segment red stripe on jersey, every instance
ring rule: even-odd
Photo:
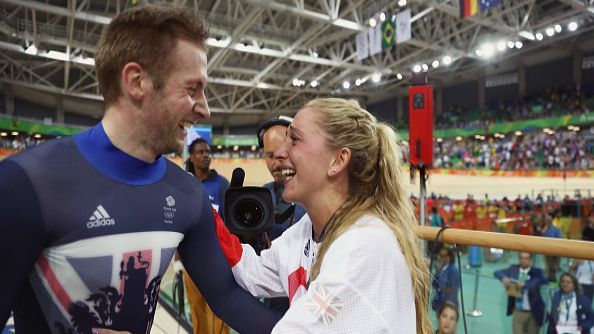
[[[43,255],[38,258],[38,264],[41,270],[42,274],[45,278],[49,286],[57,298],[64,309],[67,310],[72,302],[71,299],[66,291],[58,280],[55,274],[49,264],[46,258]]]
[[[291,302],[293,298],[299,287],[300,286],[306,287],[306,270],[302,266],[293,272],[288,276],[289,290],[289,301]]]
[[[240,261],[242,254],[242,246],[239,240],[236,236],[231,234],[226,227],[222,219],[219,215],[216,210],[213,209],[217,238],[229,265],[232,267],[236,265]]]

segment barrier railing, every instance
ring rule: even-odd
[[[576,240],[560,239],[503,233],[476,231],[470,230],[447,228],[440,236],[438,241],[448,243],[464,245],[472,245],[526,252],[588,260],[594,260],[594,242]],[[417,226],[417,233],[422,239],[433,241],[440,229],[436,227]]]

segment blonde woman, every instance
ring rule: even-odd
[[[273,242],[271,247],[258,257],[248,245],[234,248],[231,242],[222,242],[238,283],[256,296],[267,297],[288,296],[292,305],[274,329],[274,333],[387,333],[428,334],[432,332],[427,310],[429,272],[419,247],[419,240],[415,233],[415,220],[402,173],[402,163],[395,133],[389,126],[379,122],[354,100],[330,98],[313,100],[305,105],[297,114],[288,130],[286,140],[274,154],[283,167],[284,186],[283,199],[303,204],[308,214]],[[236,249],[231,255],[229,249]]]

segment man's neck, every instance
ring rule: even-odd
[[[111,107],[106,110],[102,123],[105,132],[112,144],[120,150],[138,159],[151,164],[159,154],[152,150],[152,148],[149,144],[144,136],[145,131],[134,126],[135,123],[126,116],[124,112],[119,112],[109,109],[115,109],[115,107]]]
[[[196,169],[196,176],[200,181],[204,181],[210,175],[210,171],[207,167],[207,169]]]

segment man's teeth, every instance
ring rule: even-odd
[[[283,169],[281,172],[282,176],[287,180],[291,179],[296,173],[297,172],[293,169]]]
[[[190,128],[193,124],[192,122],[186,121],[181,121],[179,124],[180,128],[185,129],[186,129]]]

